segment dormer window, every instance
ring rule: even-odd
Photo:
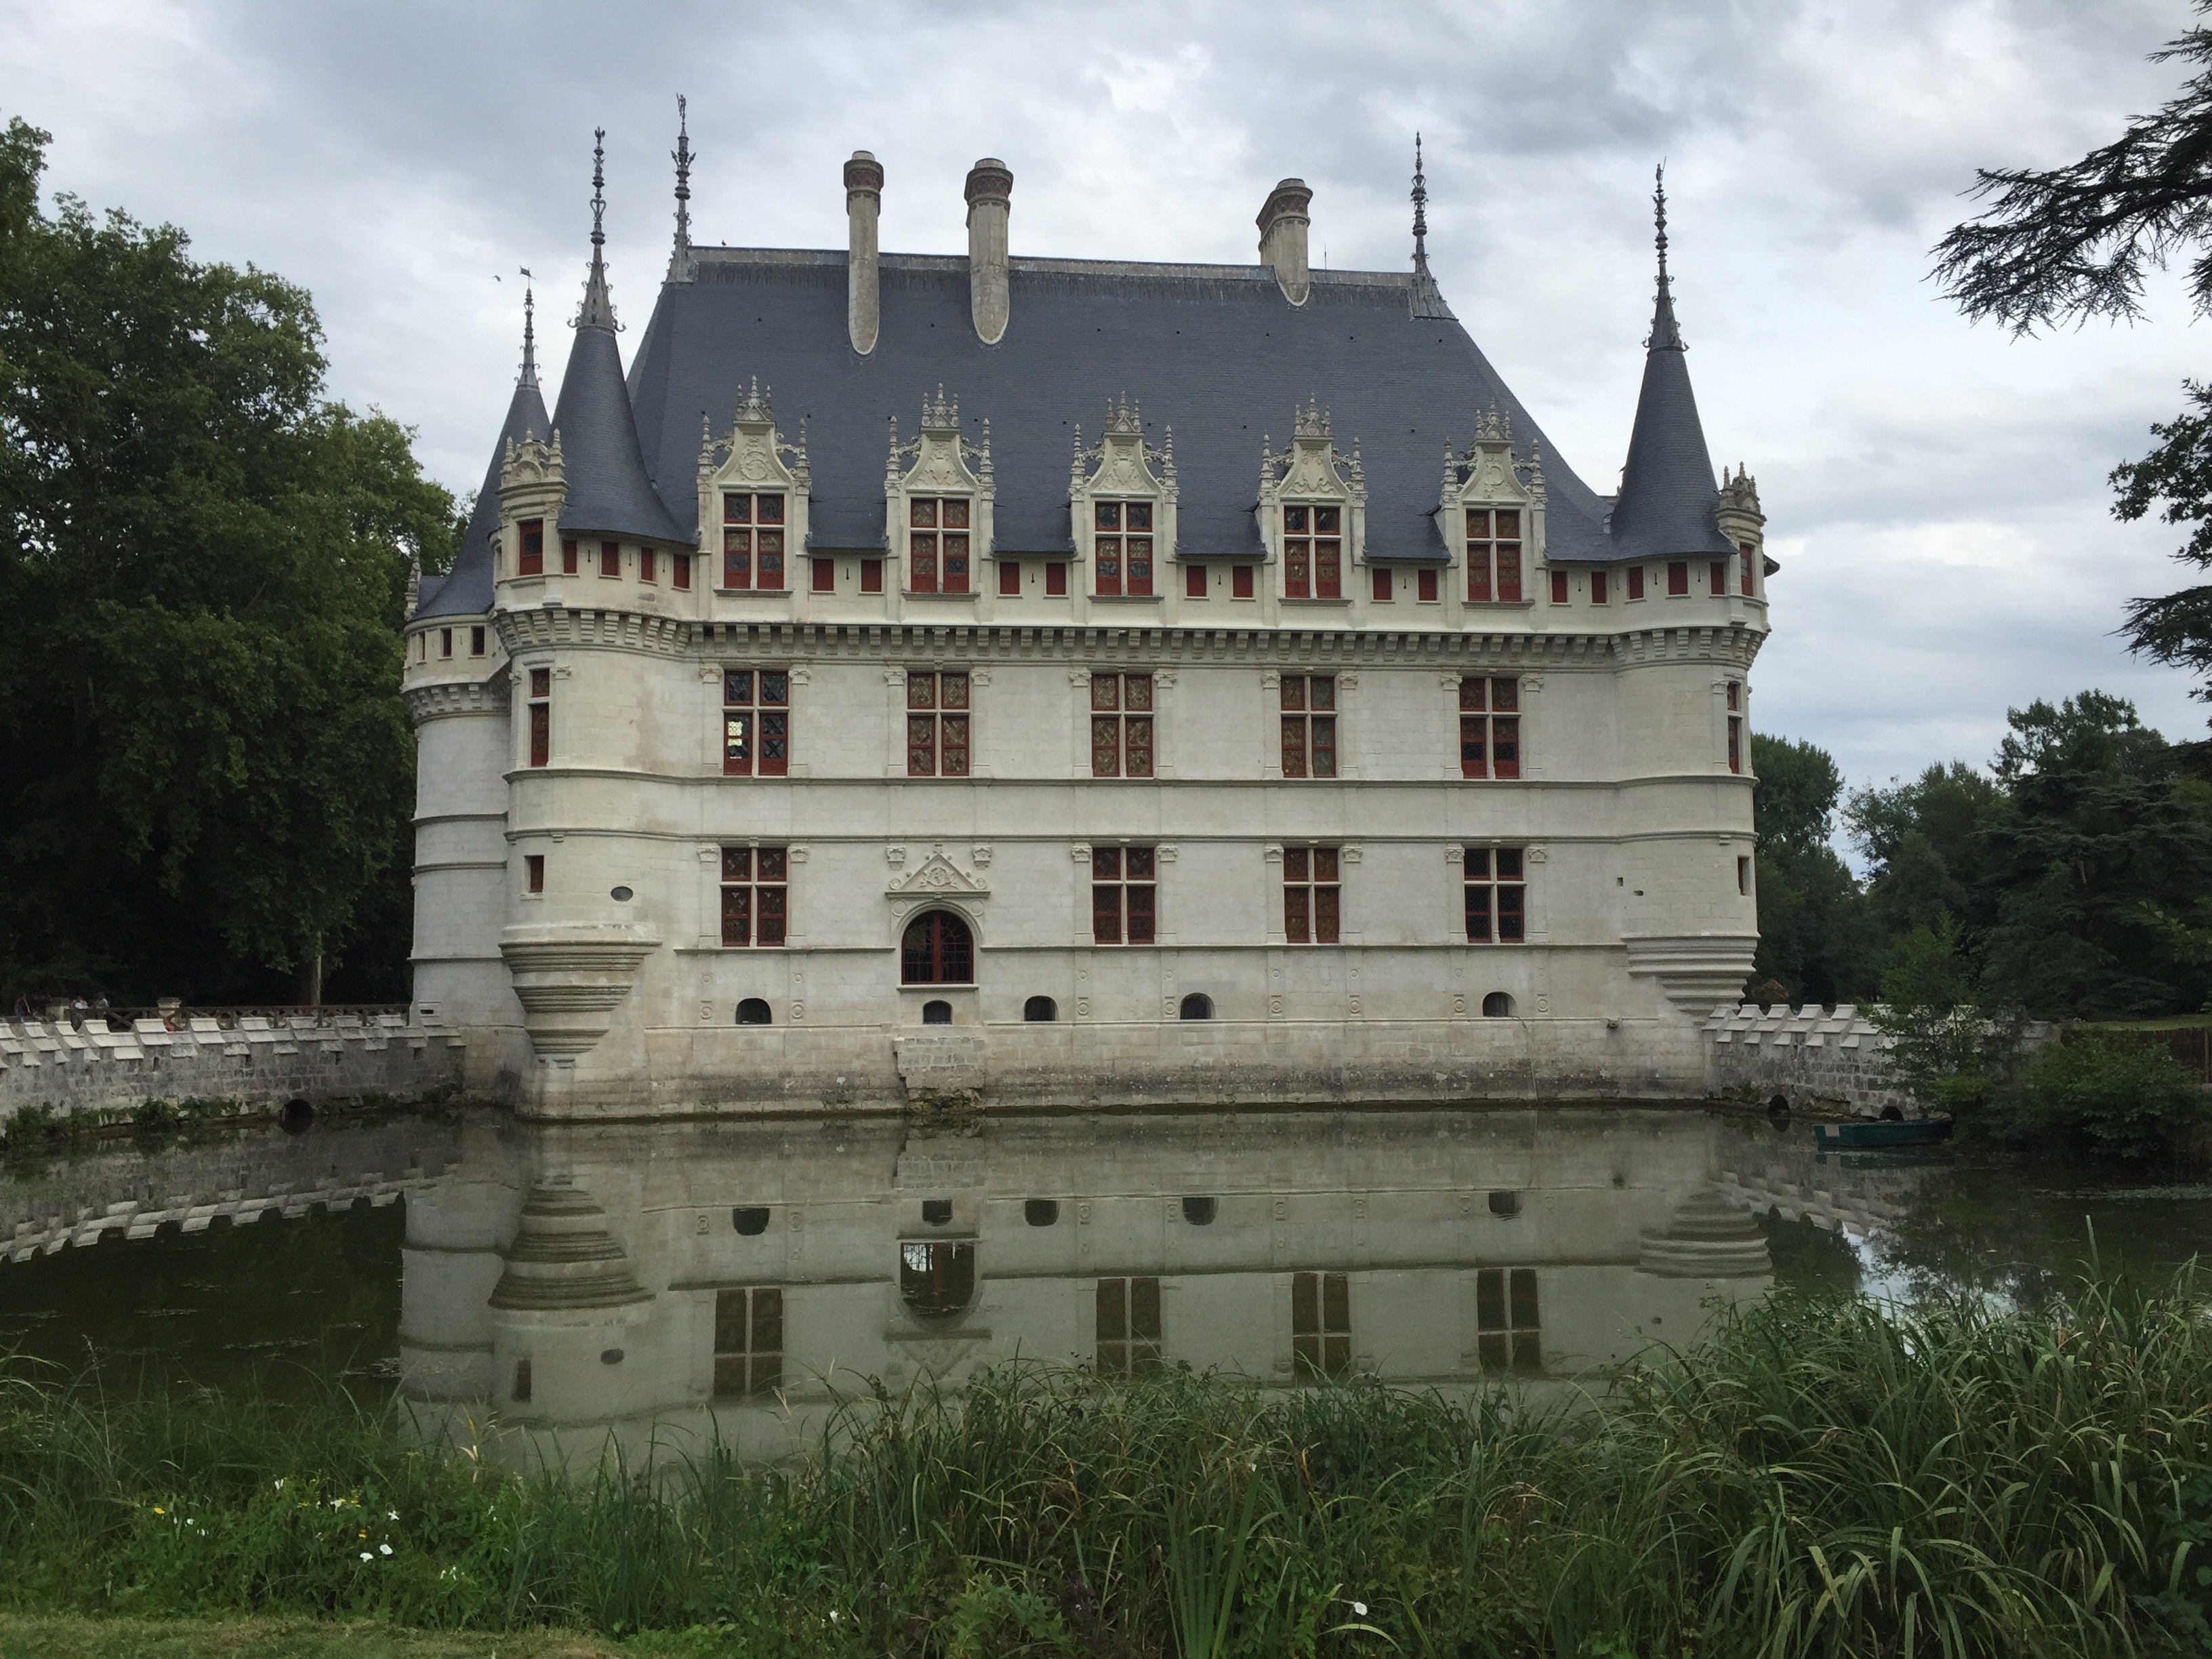
[[[1101,501],[1094,503],[1094,553],[1097,594],[1104,597],[1150,597],[1153,592],[1152,504],[1147,501]]]
[[[519,554],[518,574],[522,576],[543,575],[544,572],[544,523],[542,520],[533,519],[521,521],[519,526]]]
[[[910,498],[908,522],[908,591],[916,593],[967,594],[970,590],[970,502],[965,498]]]
[[[1466,553],[1469,603],[1519,603],[1522,598],[1522,512],[1513,508],[1470,508],[1466,511]]]
[[[1285,506],[1283,558],[1286,598],[1335,599],[1341,597],[1342,550],[1340,508],[1334,506]]]
[[[781,493],[744,494],[726,491],[724,495],[723,589],[741,591],[781,592],[785,586],[785,498]]]

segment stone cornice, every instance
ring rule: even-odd
[[[770,661],[832,659],[938,660],[1067,660],[1164,665],[1234,661],[1419,667],[1426,665],[1610,670],[1664,661],[1703,661],[1747,669],[1767,633],[1741,620],[1601,631],[1426,631],[1361,629],[923,623],[707,622],[613,610],[545,607],[494,613],[501,643],[510,655],[532,648],[565,647],[627,651],[651,656]]]
[[[500,672],[483,682],[447,682],[404,689],[403,695],[411,721],[418,726],[436,719],[458,716],[504,714],[509,704],[507,674]]]

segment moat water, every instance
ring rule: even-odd
[[[926,1371],[1019,1353],[1119,1365],[1155,1355],[1291,1379],[1345,1368],[1421,1384],[1498,1371],[1561,1376],[1686,1333],[1699,1306],[1775,1285],[1851,1288],[1902,1299],[1964,1291],[2032,1303],[2061,1290],[2094,1249],[2103,1266],[2153,1274],[2212,1249],[2212,1185],[2117,1166],[2014,1154],[1971,1144],[1878,1154],[1820,1152],[1809,1127],[1682,1109],[1671,1111],[1263,1114],[1080,1119],[917,1143],[896,1126],[853,1122],[584,1132],[451,1115],[98,1146],[0,1163],[0,1349],[16,1368],[111,1386],[299,1389],[329,1378],[375,1396],[423,1372],[425,1398],[512,1395],[520,1380],[508,1351],[541,1321],[584,1327],[576,1420],[600,1421],[661,1401],[771,1394],[799,1378]],[[593,1212],[621,1248],[609,1270],[636,1292],[611,1313],[605,1295],[514,1290],[517,1213],[547,1191]],[[540,1333],[536,1410],[557,1419],[555,1336]],[[691,1336],[654,1334],[685,1296],[701,1300]],[[524,1310],[495,1332],[486,1303]],[[606,1396],[627,1342],[626,1395]],[[771,1280],[777,1301],[731,1304]]]

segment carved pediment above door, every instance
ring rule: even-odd
[[[974,872],[961,870],[940,846],[912,870],[895,878],[884,889],[887,898],[908,898],[937,896],[966,898],[981,898],[989,896],[989,884]]]

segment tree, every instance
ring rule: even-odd
[[[451,549],[452,498],[421,475],[403,428],[324,400],[319,327],[307,295],[269,273],[192,262],[184,233],[111,213],[101,222],[69,197],[42,216],[36,191],[47,136],[15,119],[0,143],[0,976],[12,991],[101,986],[118,1000],[272,994],[272,975],[345,952],[403,854],[412,790],[412,739],[398,695],[404,579],[410,556],[440,568]]]
[[[1754,822],[1759,835],[1757,885],[1760,939],[1753,975],[1779,985],[1787,1001],[1831,1004],[1863,995],[1871,990],[1872,941],[1856,883],[1831,843],[1842,779],[1831,756],[1811,743],[1753,733]]]
[[[2212,316],[2212,30],[2199,25],[2152,54],[2152,60],[2198,65],[2179,94],[2153,115],[2131,120],[2118,140],[2054,170],[1978,169],[1972,194],[1990,204],[1981,215],[1953,228],[1936,246],[1936,276],[1969,318],[2004,323],[2019,333],[2095,317],[2132,321],[2142,315],[2143,273],[2193,250],[2188,287],[2197,314]],[[2162,503],[2164,521],[2198,526],[2176,556],[2201,568],[2212,568],[2212,392],[2193,380],[2184,387],[2196,410],[2151,428],[2164,442],[2142,460],[2123,464],[2112,471],[2116,517],[2132,522]],[[2133,651],[2200,675],[2194,696],[2212,701],[2212,586],[2197,586],[2175,593],[2129,601],[2122,631]],[[2212,0],[2195,0],[2199,14],[2212,10]]]

